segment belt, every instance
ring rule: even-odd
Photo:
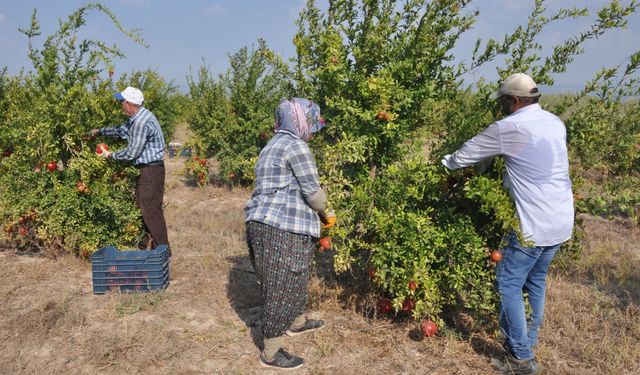
[[[153,162],[147,163],[143,163],[134,165],[134,167],[138,169],[154,166],[164,166],[164,161],[155,161]]]

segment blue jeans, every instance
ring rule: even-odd
[[[524,360],[534,358],[533,349],[537,342],[538,333],[543,321],[547,271],[560,245],[533,247],[525,247],[520,244],[515,234],[511,234],[506,237],[507,245],[501,250],[503,257],[496,267],[496,284],[500,297],[499,323],[502,333],[506,339],[506,346],[516,358]],[[532,311],[527,321],[523,292],[528,292],[528,300]]]

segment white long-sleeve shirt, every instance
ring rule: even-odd
[[[499,155],[504,157],[506,164],[504,184],[515,204],[522,234],[537,246],[551,246],[567,241],[571,237],[574,221],[574,208],[566,142],[566,130],[562,121],[551,113],[542,109],[539,104],[533,104],[522,108],[501,120],[490,125],[481,133],[464,143],[462,147],[452,154],[446,155],[442,160],[443,165],[450,169],[457,169],[472,165],[484,159]]]

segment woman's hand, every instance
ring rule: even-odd
[[[331,211],[327,212],[329,213],[319,213],[320,219],[321,220],[323,224],[323,228],[326,229],[333,227],[336,223],[336,217],[335,212]]]

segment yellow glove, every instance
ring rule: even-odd
[[[324,229],[328,229],[336,225],[336,216],[334,212],[332,211],[330,212],[328,212],[325,219],[326,219],[326,222],[323,223],[322,228]]]

